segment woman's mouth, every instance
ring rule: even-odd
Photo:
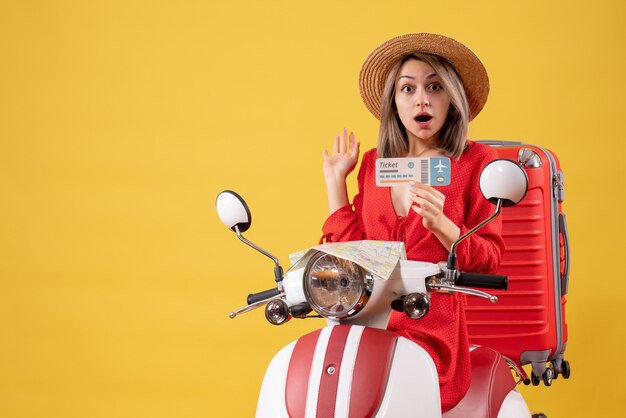
[[[419,113],[414,119],[420,127],[426,127],[430,124],[432,120],[432,116],[430,114],[424,113]]]

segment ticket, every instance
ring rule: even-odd
[[[437,186],[445,186],[450,184],[450,159],[446,157],[428,157],[426,158],[378,158],[376,161],[376,185],[382,187],[392,186],[413,181],[428,185]]]

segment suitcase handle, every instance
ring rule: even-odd
[[[477,140],[479,141],[474,141],[480,143],[494,147],[512,146],[516,146],[523,145],[523,142],[519,141],[494,140]]]
[[[559,216],[559,230],[560,234],[563,238],[564,254],[564,267],[563,271],[561,275],[561,295],[566,295],[568,292],[568,287],[570,267],[570,260],[569,239],[567,227],[565,214],[561,213]]]

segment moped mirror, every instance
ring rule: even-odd
[[[485,198],[493,204],[497,204],[499,199],[504,207],[515,205],[523,199],[528,189],[528,179],[526,173],[521,166],[511,160],[505,159],[499,159],[491,162],[482,171],[479,182],[481,192]]]
[[[277,291],[282,293],[282,289],[283,270],[277,258],[270,253],[243,237],[242,233],[247,231],[251,225],[251,216],[249,208],[243,198],[233,191],[226,190],[218,194],[216,201],[216,207],[218,215],[223,224],[236,233],[239,240],[273,260],[275,264],[274,273],[277,284]],[[260,295],[267,296],[267,292],[261,292]],[[276,294],[275,289],[271,289],[271,294]],[[251,307],[253,303],[249,298],[249,302]]]
[[[251,225],[251,216],[249,208],[243,198],[233,191],[225,190],[218,195],[216,201],[216,207],[219,218],[225,226],[234,231],[242,233],[248,230]]]

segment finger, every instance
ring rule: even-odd
[[[349,144],[348,149],[350,153],[351,153],[354,147],[355,143],[354,133],[352,132],[350,132],[349,137]]]
[[[410,181],[409,184],[410,192],[414,194],[418,191],[416,190],[420,190],[421,183],[416,181]]]
[[[424,208],[424,207],[427,202],[426,200],[418,196],[412,196],[410,199],[412,202],[422,208]]]
[[[410,199],[420,207],[422,216],[427,217],[434,217],[438,216],[441,212],[441,208],[438,204],[422,198],[418,196],[415,196]]]
[[[418,205],[411,205],[411,209],[419,215],[423,217],[422,210]]]
[[[445,195],[440,191],[429,185],[420,183],[418,182],[414,182],[413,186],[414,185],[416,189],[421,189],[427,191],[432,194],[440,198],[445,199]]]
[[[340,145],[340,151],[341,153],[345,153],[346,152],[347,140],[347,130],[344,128],[342,131]]]
[[[352,156],[355,157],[359,158],[358,157],[360,150],[360,142],[356,142],[356,144],[351,153]]]
[[[323,159],[326,160],[330,158],[329,154],[328,154],[327,150],[323,150]]]
[[[411,189],[413,195],[419,196],[432,203],[439,206],[443,206],[445,200],[445,196],[441,193],[437,194],[433,194],[430,190],[420,189]]]
[[[340,137],[337,135],[334,140],[333,149],[333,154],[338,154],[339,152],[339,145]]]
[[[436,200],[437,198],[429,192],[425,190],[421,189],[412,189],[411,191],[413,195],[418,196],[422,198],[427,200],[432,201]]]
[[[425,190],[429,191],[430,186],[417,181],[414,181],[409,184],[413,187],[411,188],[413,188],[421,190]]]
[[[431,186],[427,186],[427,190],[433,194],[434,195],[443,200],[445,200],[445,196],[442,192]]]

